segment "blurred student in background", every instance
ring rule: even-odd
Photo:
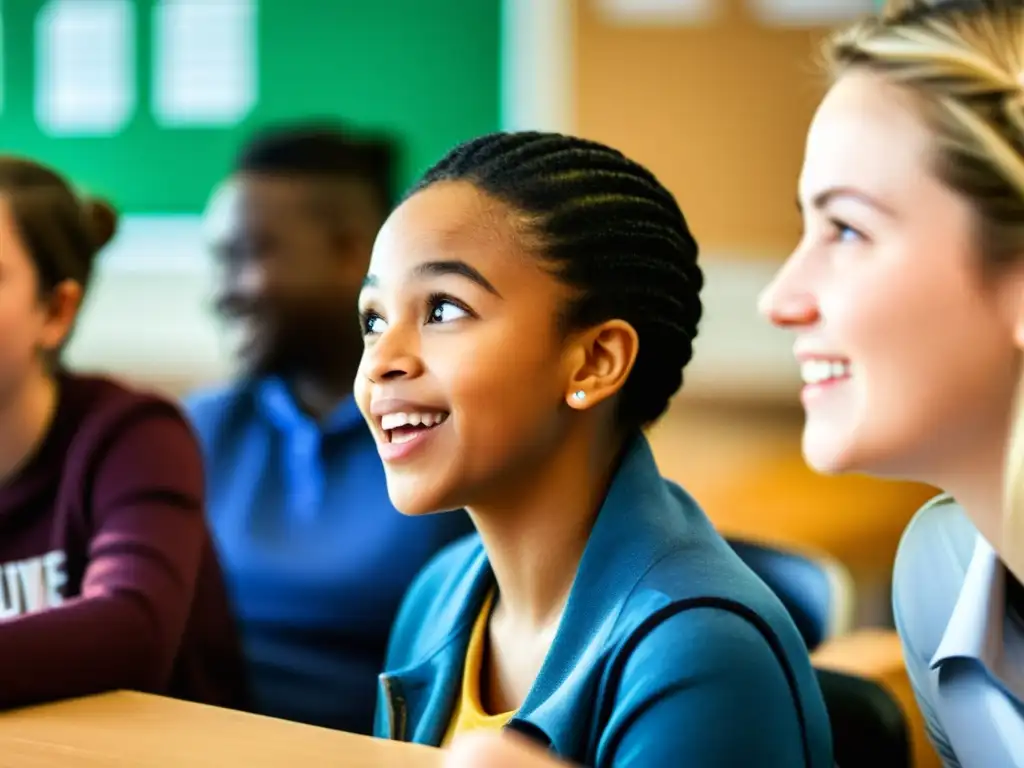
[[[217,308],[241,333],[241,378],[230,386],[193,397],[187,406],[205,449],[209,493],[209,514],[241,626],[256,708],[266,714],[354,732],[369,733],[389,630],[403,593],[417,571],[442,546],[471,529],[465,515],[413,519],[400,515],[389,502],[381,460],[351,394],[362,347],[356,304],[374,238],[390,208],[394,149],[389,142],[354,139],[332,125],[298,125],[264,132],[242,151],[232,178],[212,204],[211,225],[220,272]]]
[[[62,179],[51,170],[24,159],[0,156],[0,659],[0,708],[119,689],[135,689],[229,707],[244,706],[243,666],[222,580],[204,518],[202,460],[187,421],[171,403],[106,379],[74,375],[60,368],[60,357],[87,289],[96,253],[114,234],[117,214],[103,202],[81,202]]]
[[[1020,392],[1024,330],[1024,5],[1020,0],[965,0],[931,3],[891,1],[884,12],[834,36],[827,45],[833,82],[810,127],[799,193],[806,227],[800,244],[762,297],[763,310],[776,325],[793,330],[805,380],[803,451],[809,464],[823,473],[856,472],[921,481],[949,492],[923,508],[908,527],[899,549],[894,576],[894,614],[911,680],[935,746],[947,765],[968,768],[1024,766],[1024,529],[1020,524],[1023,467]],[[1015,417],[1017,446],[1006,450]]]
[[[562,757],[589,766],[758,766],[762,768],[832,768],[828,718],[805,645],[785,608],[717,533],[687,492],[662,478],[642,430],[662,414],[681,385],[702,311],[697,246],[676,201],[649,171],[608,147],[566,135],[507,132],[480,137],[457,147],[431,168],[389,218],[378,236],[359,303],[366,346],[356,388],[358,404],[377,439],[392,500],[404,513],[419,517],[465,507],[479,532],[435,557],[411,587],[393,628],[375,727],[376,736],[444,746],[467,734],[508,729],[527,735]]]

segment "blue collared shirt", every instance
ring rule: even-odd
[[[928,732],[947,768],[1024,768],[1024,623],[1006,607],[1006,570],[993,550],[952,498],[944,495],[925,506],[912,521],[901,541],[894,575],[894,615],[903,646],[909,678],[926,721]]]
[[[389,631],[403,594],[417,572],[438,549],[472,529],[464,512],[415,518],[400,515],[389,502],[383,469],[373,438],[351,398],[319,423],[300,410],[282,380],[271,379],[195,395],[186,403],[206,459],[209,519],[241,629],[255,706],[261,713],[361,733],[371,731],[378,673],[382,667]]]

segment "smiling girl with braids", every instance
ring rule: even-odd
[[[569,760],[591,766],[737,766],[826,768],[832,761],[827,718],[804,645],[781,604],[730,550],[686,492],[661,477],[641,429],[661,415],[680,386],[701,314],[697,247],[675,200],[648,171],[606,146],[557,134],[513,133],[484,136],[458,147],[427,172],[385,224],[377,240],[359,304],[366,344],[356,388],[357,400],[378,441],[393,504],[410,516],[467,508],[480,534],[447,549],[424,570],[409,592],[392,633],[378,710],[377,735],[439,746],[466,732],[511,728]]]

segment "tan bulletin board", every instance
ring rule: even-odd
[[[576,7],[575,29],[576,129],[581,135],[609,143],[652,168],[679,199],[706,255],[777,259],[791,250],[800,230],[795,206],[796,188],[806,130],[826,83],[816,63],[824,28],[788,28],[758,23],[739,0],[720,0],[717,18],[700,25],[620,25],[600,12],[596,0],[581,0]]]

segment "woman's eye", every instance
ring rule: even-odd
[[[860,234],[855,230],[847,226],[843,226],[838,231],[838,239],[842,242],[850,242],[860,239]]]
[[[842,243],[849,243],[860,242],[865,239],[864,235],[856,229],[839,220],[832,220],[833,236],[835,241]]]
[[[436,323],[445,323],[464,318],[469,316],[469,313],[461,307],[450,301],[444,300],[440,300],[432,305],[430,313],[429,322]]]

